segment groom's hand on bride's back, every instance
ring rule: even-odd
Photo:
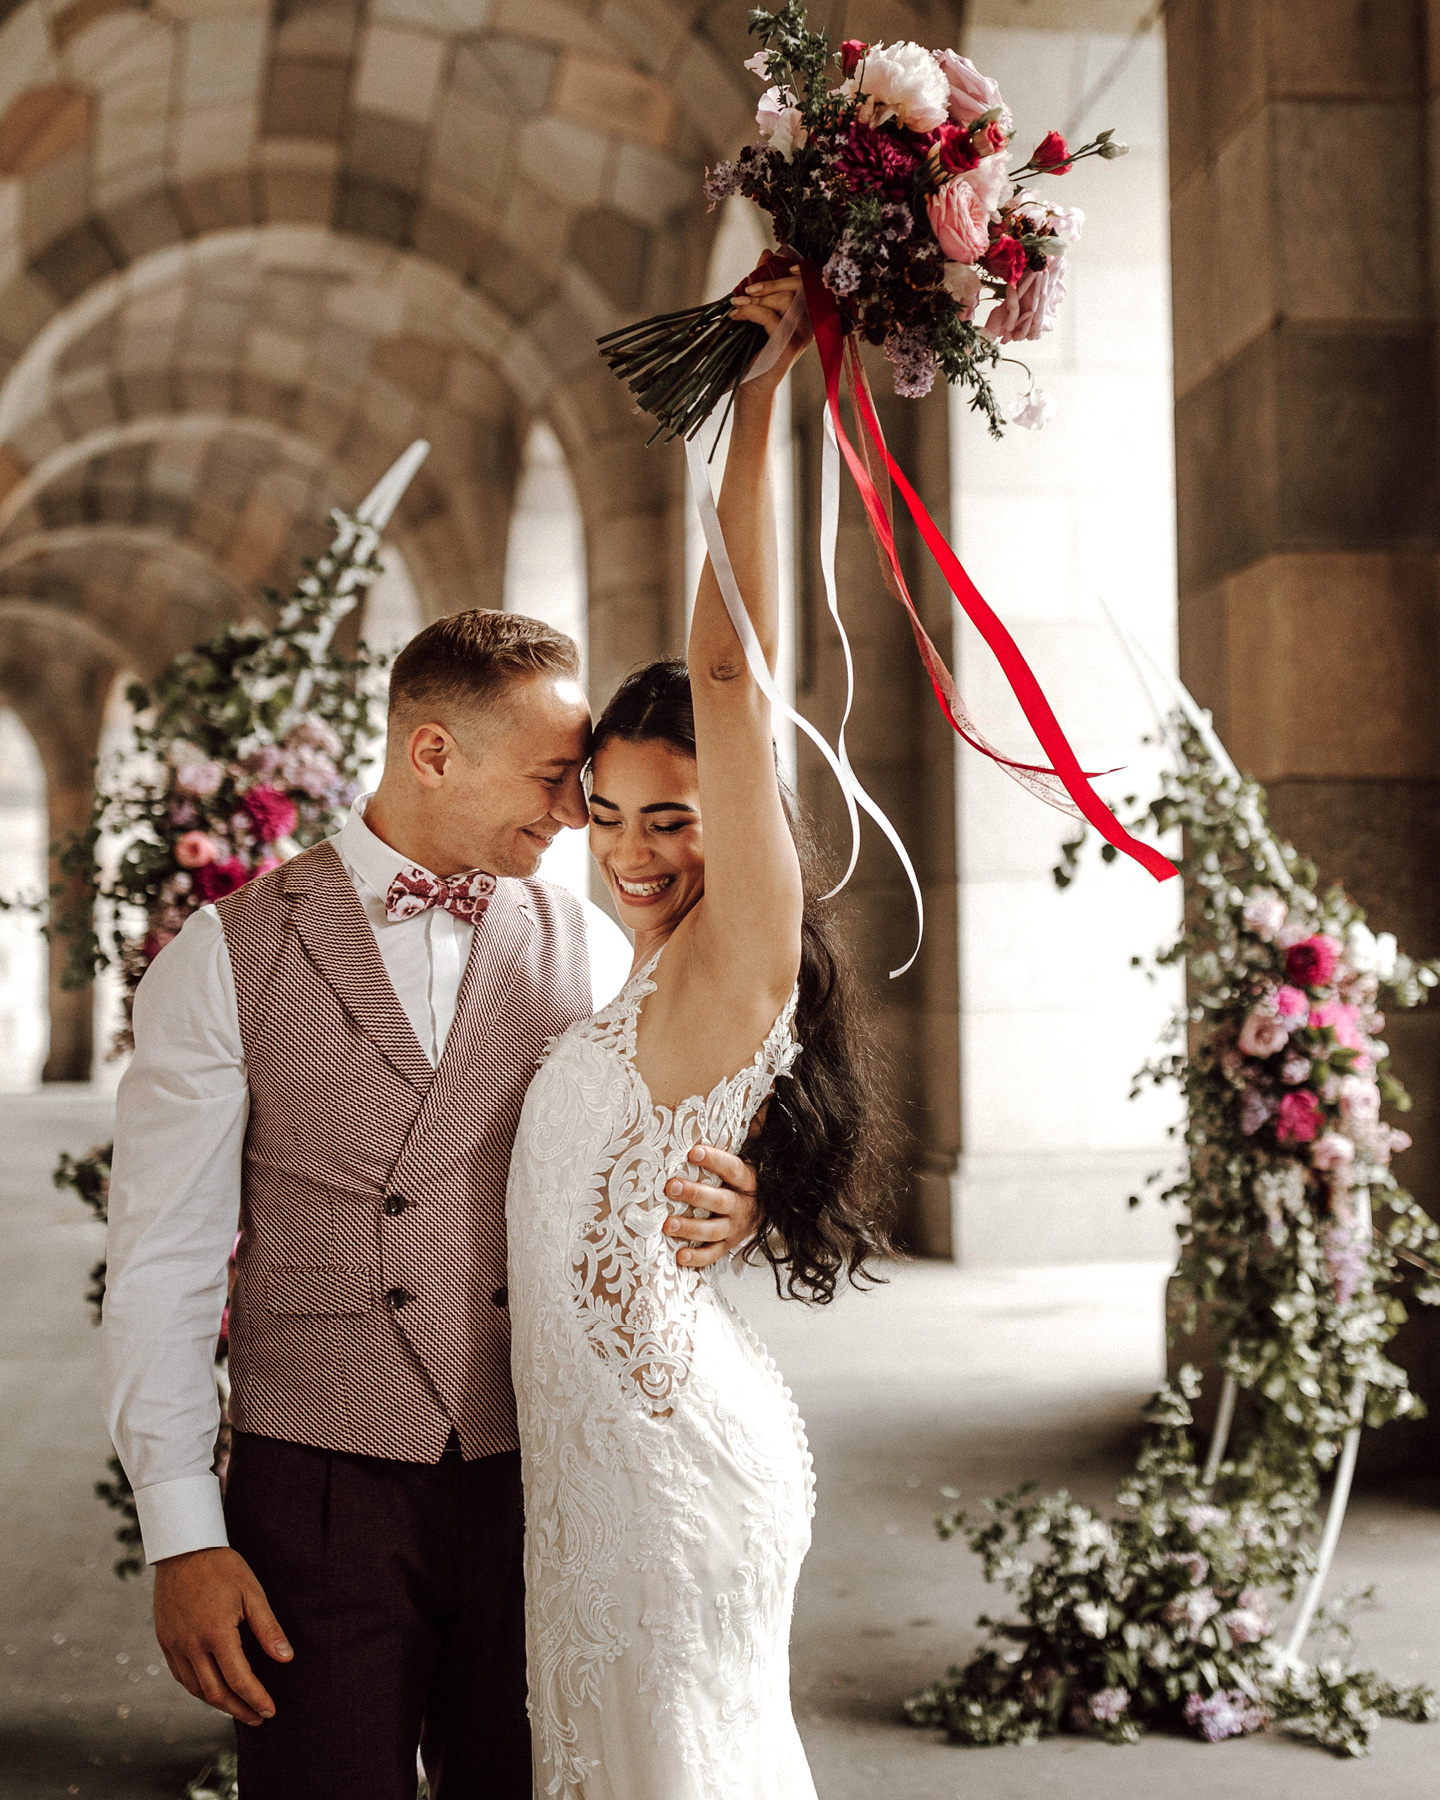
[[[232,1548],[209,1548],[162,1560],[155,1565],[155,1632],[172,1674],[188,1692],[241,1722],[256,1726],[275,1714],[274,1702],[251,1668],[242,1648],[239,1625],[246,1623],[256,1642],[276,1661],[289,1662],[294,1655],[249,1564]]]
[[[705,1267],[738,1250],[754,1236],[759,1223],[755,1169],[741,1158],[702,1143],[690,1150],[689,1161],[720,1178],[722,1186],[676,1178],[667,1184],[666,1195],[674,1201],[712,1214],[704,1219],[685,1214],[674,1215],[665,1222],[664,1231],[677,1241],[677,1260],[685,1267]]]

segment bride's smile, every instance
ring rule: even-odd
[[[625,926],[635,932],[664,939],[704,892],[704,855],[695,760],[658,741],[635,743],[611,739],[600,751],[593,770],[590,803],[590,845]]]

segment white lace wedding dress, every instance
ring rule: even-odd
[[[571,1800],[814,1800],[815,1791],[789,1704],[788,1640],[795,1582],[809,1543],[814,1487],[802,1423],[772,1360],[708,1271],[686,1271],[661,1227],[673,1207],[662,1191],[697,1140],[738,1151],[774,1080],[796,1060],[793,995],[749,1066],[672,1111],[653,1104],[635,1066],[635,1028],[659,952],[608,1007],[555,1040],[528,1092],[517,1135],[507,1197],[514,1374],[525,1480],[527,1648],[536,1794]]]

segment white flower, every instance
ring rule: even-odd
[[[745,60],[743,66],[762,80],[769,81],[768,63],[769,59],[769,51],[762,49],[749,58]]]
[[[980,296],[981,282],[978,272],[972,266],[946,261],[942,282],[947,293],[954,299],[966,319],[972,314]]]
[[[1288,907],[1281,897],[1269,888],[1251,891],[1245,900],[1242,909],[1242,918],[1247,928],[1263,939],[1272,939],[1285,925],[1288,915]]]
[[[1020,398],[1010,415],[1012,422],[1026,429],[1041,430],[1056,414],[1058,407],[1053,397],[1037,387],[1032,389]]]
[[[793,97],[787,89],[772,87],[762,96],[757,109],[756,120],[759,142],[780,154],[787,163],[793,160],[794,153],[806,143],[808,135],[798,108],[793,103]]]
[[[1383,980],[1391,979],[1394,973],[1397,951],[1396,937],[1390,933],[1373,934],[1365,924],[1355,920],[1348,928],[1345,939],[1344,959],[1357,974],[1372,974]]]
[[[951,86],[932,54],[917,43],[905,41],[885,46],[871,46],[855,75],[842,85],[841,93],[864,96],[857,115],[865,124],[880,125],[892,118],[915,132],[933,131],[948,118]]]
[[[1322,1135],[1311,1146],[1310,1159],[1312,1167],[1325,1172],[1330,1172],[1344,1167],[1354,1160],[1355,1148],[1350,1139],[1338,1133],[1331,1131]]]
[[[1109,1622],[1108,1608],[1104,1604],[1095,1602],[1080,1602],[1074,1609],[1077,1622],[1088,1635],[1101,1640],[1107,1635]]]
[[[1077,208],[1054,208],[1050,210],[1049,221],[1054,233],[1068,243],[1074,243],[1078,241],[1085,222],[1084,210]]]

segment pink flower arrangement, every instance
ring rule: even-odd
[[[205,832],[195,830],[184,833],[175,843],[174,852],[176,861],[182,869],[196,870],[215,860],[218,853],[214,840]]]
[[[1285,969],[1287,981],[1297,987],[1309,990],[1323,988],[1332,982],[1339,961],[1342,946],[1333,938],[1320,933],[1302,938],[1287,949]]]
[[[1295,1143],[1310,1142],[1315,1138],[1323,1120],[1321,1105],[1316,1095],[1309,1088],[1296,1088],[1282,1095],[1277,1112],[1277,1135],[1282,1142]]]
[[[242,797],[241,807],[253,825],[256,838],[263,844],[270,844],[290,834],[295,828],[298,816],[296,806],[287,794],[274,787],[258,785],[249,789]]]
[[[1102,1723],[1116,1723],[1129,1707],[1130,1695],[1126,1688],[1117,1686],[1101,1690],[1091,1695],[1089,1701],[1089,1710],[1093,1718]]]

